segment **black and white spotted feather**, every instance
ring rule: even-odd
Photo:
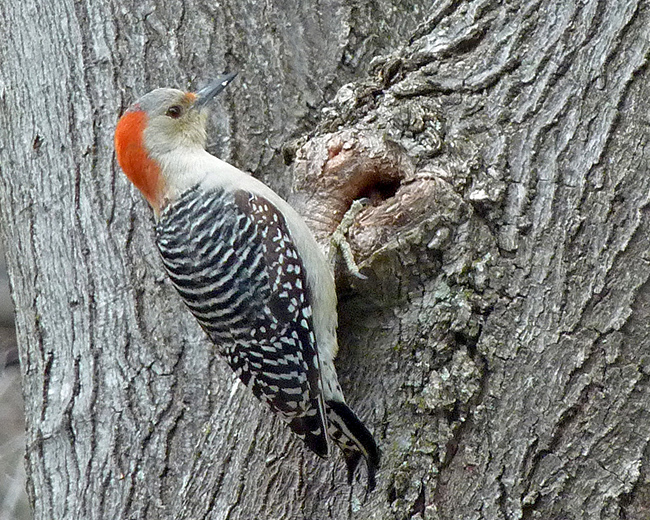
[[[183,300],[241,380],[263,401],[282,417],[316,454],[325,457],[329,455],[328,436],[342,450],[346,459],[350,480],[362,455],[368,460],[370,490],[375,486],[374,474],[379,464],[379,453],[371,434],[345,403],[324,399],[319,358],[313,327],[310,292],[303,266],[282,214],[265,198],[242,190],[233,193],[220,189],[205,191],[194,187],[163,211],[156,229],[156,238],[165,268]]]
[[[328,456],[326,420],[322,396],[318,355],[313,332],[308,290],[301,261],[288,233],[283,217],[266,199],[243,191],[231,193],[222,190],[205,192],[193,188],[163,212],[156,229],[157,242],[165,268],[184,301],[206,332],[218,347],[240,379],[263,401],[288,422],[293,431],[301,437],[316,454]]]

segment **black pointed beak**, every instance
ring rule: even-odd
[[[237,73],[233,73],[229,74],[225,74],[218,77],[208,85],[197,92],[196,93],[197,98],[192,108],[201,109],[218,94],[225,89],[228,84],[237,76]]]

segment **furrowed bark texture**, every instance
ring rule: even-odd
[[[647,518],[648,506],[650,243],[648,148],[650,10],[642,2],[436,2],[321,3],[305,7],[229,2],[220,4],[59,2],[1,5],[0,106],[0,208],[16,310],[26,410],[28,489],[37,518],[201,519],[300,518]],[[347,233],[365,281],[337,269],[340,299],[340,379],[349,402],[375,434],[384,454],[377,490],[366,497],[362,479],[349,490],[341,458],[319,461],[236,382],[167,283],[152,242],[151,215],[113,161],[112,134],[119,112],[142,93],[161,85],[197,88],[221,70],[239,70],[239,79],[214,108],[211,150],[252,172],[285,194],[306,217],[323,246],[355,198],[369,198]]]

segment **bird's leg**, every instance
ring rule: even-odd
[[[330,254],[330,263],[333,263],[336,257],[336,251],[339,251],[342,258],[349,273],[360,279],[365,280],[368,276],[361,274],[355,260],[349,243],[346,236],[357,215],[369,204],[370,199],[364,198],[355,200],[343,217],[340,223],[330,238],[331,243]]]

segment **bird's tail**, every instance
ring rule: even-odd
[[[334,442],[343,452],[348,470],[348,481],[351,485],[355,470],[362,455],[366,460],[368,471],[368,491],[372,491],[376,484],[375,475],[380,463],[380,453],[372,435],[361,421],[345,403],[334,401],[326,401],[326,411],[328,422],[328,434]]]

